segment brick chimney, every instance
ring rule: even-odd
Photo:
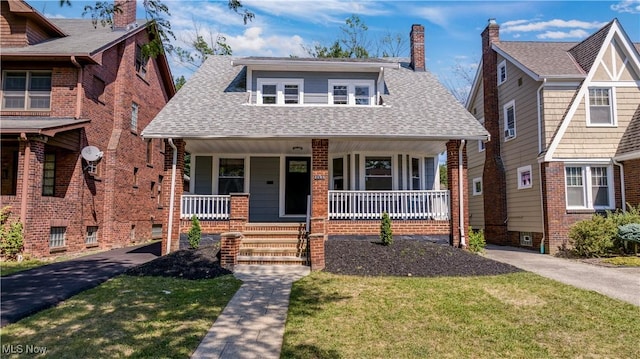
[[[504,245],[508,244],[506,184],[506,177],[504,165],[501,155],[501,142],[503,138],[500,128],[500,115],[497,76],[497,54],[492,48],[492,44],[499,41],[499,26],[494,19],[489,19],[489,23],[481,35],[482,39],[482,62],[484,106],[484,115],[485,127],[490,134],[491,140],[485,145],[485,162],[483,172],[484,215],[485,219],[485,236],[490,243],[500,244]]]
[[[113,15],[113,30],[126,30],[130,28],[135,24],[136,20],[136,0],[114,0],[116,6],[120,8],[121,12],[115,12]]]
[[[411,67],[416,71],[425,71],[425,53],[424,42],[425,44],[424,35],[424,26],[415,23],[412,27],[410,34],[411,63]]]

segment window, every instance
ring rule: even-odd
[[[91,93],[94,100],[104,103],[104,101],[105,81],[104,81],[96,76],[93,76],[92,81]]]
[[[588,97],[589,105],[588,124],[598,126],[607,126],[614,125],[614,119],[612,101],[612,92],[610,88],[590,88]]]
[[[135,224],[133,224],[131,225],[130,234],[130,240],[131,242],[135,242],[136,238],[136,228]]]
[[[244,192],[244,159],[240,158],[239,159],[221,158],[219,162],[218,194],[225,195],[232,193],[240,193]]]
[[[303,104],[303,79],[279,79],[277,78],[269,79],[257,78],[257,90],[256,103],[259,105],[280,105]]]
[[[602,209],[613,208],[612,170],[610,166],[595,166],[583,165],[581,166],[565,166],[565,172],[566,192],[567,208],[581,209]]]
[[[141,45],[136,45],[135,69],[135,71],[143,78],[145,78],[147,71],[147,67],[148,57],[144,55]]]
[[[4,75],[2,88],[3,92],[2,105],[2,109],[11,110],[50,110],[51,84],[51,72],[23,71],[6,71]]]
[[[482,178],[480,177],[473,179],[473,190],[472,194],[475,196],[483,194],[482,193]]]
[[[133,186],[136,187],[138,186],[138,175],[139,169],[136,167],[134,167],[133,172]]]
[[[374,81],[372,80],[329,80],[328,85],[328,90],[329,104],[338,105],[349,105],[370,106],[375,104]]]
[[[497,81],[499,86],[507,80],[507,73],[506,60],[503,60],[498,66],[498,77]]]
[[[156,190],[156,183],[155,181],[151,181],[150,185],[150,189],[151,197],[152,198],[156,195],[157,191]]]
[[[49,247],[52,248],[65,247],[66,227],[51,227],[50,230],[50,238]]]
[[[418,158],[411,158],[411,189],[414,190],[421,190],[420,161]]]
[[[340,157],[338,158],[334,158],[332,163],[333,167],[332,166],[333,173],[332,182],[332,190],[345,190],[344,181],[344,158]]]
[[[163,205],[162,187],[163,185],[163,176],[160,175],[158,178],[157,193],[157,201],[158,207],[162,207]]]
[[[478,140],[478,152],[483,152],[485,149],[485,142],[482,140]],[[485,122],[484,118],[480,118],[482,119],[478,119],[478,120],[483,127],[484,127]]]
[[[516,124],[515,109],[515,101],[512,100],[504,106],[503,111],[504,109],[504,135],[505,141],[514,138],[516,135],[515,122]]]
[[[133,102],[132,101],[131,114],[131,125],[130,127],[132,132],[137,132],[138,120],[138,111],[139,107],[137,103]]]
[[[533,244],[533,233],[531,232],[520,232],[520,245],[525,246],[532,246]]]
[[[86,240],[85,244],[96,244],[97,242],[97,235],[98,227],[96,226],[89,226],[87,227]]]
[[[153,159],[153,152],[152,139],[148,139],[146,145],[146,162],[147,164],[151,164]]]
[[[55,192],[56,163],[56,158],[55,153],[46,153],[44,160],[43,173],[42,196],[54,196]]]
[[[524,189],[531,188],[532,186],[532,169],[531,164],[527,166],[520,167],[517,169],[518,185],[518,189]]]
[[[365,190],[391,190],[393,185],[392,180],[392,161],[391,157],[365,157]]]

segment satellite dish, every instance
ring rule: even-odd
[[[81,151],[82,158],[89,162],[96,161],[101,158],[102,158],[103,154],[104,153],[97,148],[98,147],[92,146],[85,146]]]

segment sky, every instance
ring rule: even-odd
[[[309,56],[304,49],[316,43],[327,46],[341,36],[340,28],[351,15],[356,15],[368,26],[367,39],[374,46],[386,34],[399,35],[406,40],[401,56],[409,57],[409,32],[413,23],[425,26],[426,68],[435,74],[449,87],[464,87],[466,82],[460,74],[460,69],[473,77],[481,56],[481,33],[490,18],[495,18],[500,27],[500,40],[505,41],[558,41],[579,42],[616,17],[633,42],[640,42],[640,0],[590,1],[480,1],[326,0],[241,0],[242,4],[255,14],[255,19],[245,25],[241,17],[227,8],[227,0],[181,0],[161,0],[168,6],[171,16],[167,17],[176,37],[174,44],[182,47],[194,37],[195,27],[207,38],[220,34],[225,37],[235,56]],[[80,18],[85,4],[94,4],[95,1],[71,0],[71,6],[60,6],[60,0],[26,1],[48,17]],[[194,71],[193,66],[186,66],[171,57],[170,64],[173,77],[183,75],[188,79]],[[138,18],[144,18],[142,1],[138,0]]]

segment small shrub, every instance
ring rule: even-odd
[[[469,226],[468,239],[468,248],[471,252],[476,253],[483,253],[486,246],[486,243],[483,229],[477,230],[479,231],[475,231]]]
[[[574,224],[569,231],[569,237],[575,254],[584,257],[602,257],[613,253],[616,247],[614,241],[617,235],[617,227],[611,217],[606,218],[599,215],[595,215],[590,219],[581,221]]]
[[[633,243],[633,252],[637,254],[637,247],[640,242],[640,223],[629,223],[631,224],[622,225],[618,227],[618,239],[623,242],[625,249],[628,249],[628,244]]]
[[[393,242],[393,235],[391,227],[391,221],[389,216],[387,212],[386,211],[382,213],[382,217],[380,231],[380,239],[383,245],[387,246],[392,244]]]
[[[201,228],[200,223],[196,215],[193,215],[191,219],[192,224],[190,229],[188,233],[188,237],[189,243],[191,248],[196,249],[198,248],[201,240]]]
[[[11,213],[10,207],[5,207],[0,210],[0,251],[5,258],[9,260],[15,260],[23,248],[23,235],[22,231],[23,227],[21,222],[10,222],[9,217]]]

